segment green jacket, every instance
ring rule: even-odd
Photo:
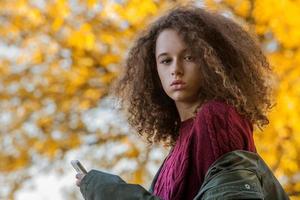
[[[207,172],[203,183],[199,191],[194,200],[222,200],[243,199],[272,200],[284,200],[289,198],[271,171],[260,156],[258,154],[241,150],[236,150],[223,155],[214,162]],[[129,184],[124,181],[118,176],[95,170],[91,170],[83,179],[81,183],[80,188],[82,194],[86,200],[160,200],[160,198],[152,194],[154,186],[161,168],[161,166],[154,178],[149,191],[148,191],[139,185],[133,184]]]

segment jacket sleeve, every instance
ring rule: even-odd
[[[85,200],[106,200],[110,199],[119,200],[160,200],[159,198],[153,195],[148,191],[141,186],[136,184],[128,184],[118,176],[111,174],[95,170],[91,170],[82,180],[80,186],[80,190]]]
[[[203,184],[194,200],[216,200],[220,199],[224,200],[239,199],[274,200],[288,200],[289,198],[281,185],[274,175],[272,171],[257,153],[241,150],[237,150],[228,153],[219,158],[210,168],[207,173]]]

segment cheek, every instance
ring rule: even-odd
[[[161,71],[157,70],[159,79],[162,84],[163,84],[164,78],[163,73]]]
[[[188,73],[188,77],[187,79],[189,80],[192,87],[195,88],[199,87],[198,85],[202,84],[201,83],[202,76],[200,72],[200,69],[199,69],[195,67],[195,69],[194,67],[192,71],[191,69]]]
[[[166,90],[168,81],[167,78],[167,76],[162,72],[158,71],[158,75],[162,86],[164,90]]]
[[[201,70],[199,66],[195,65],[192,69],[194,69],[190,72],[193,76],[193,79],[196,80],[201,80],[202,76]]]

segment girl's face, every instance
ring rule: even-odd
[[[167,95],[171,98],[176,102],[187,103],[194,103],[198,101],[198,96],[200,88],[200,77],[201,77],[199,64],[196,63],[196,58],[192,56],[192,53],[189,48],[180,37],[175,30],[169,29],[164,29],[159,35],[156,41],[156,47],[155,52],[156,62],[158,74],[162,84],[163,88]],[[171,84],[177,80],[182,81],[182,84]]]

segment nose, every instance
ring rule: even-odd
[[[182,65],[179,60],[174,60],[172,68],[172,73],[171,71],[172,76],[177,75],[182,75],[183,73]]]

